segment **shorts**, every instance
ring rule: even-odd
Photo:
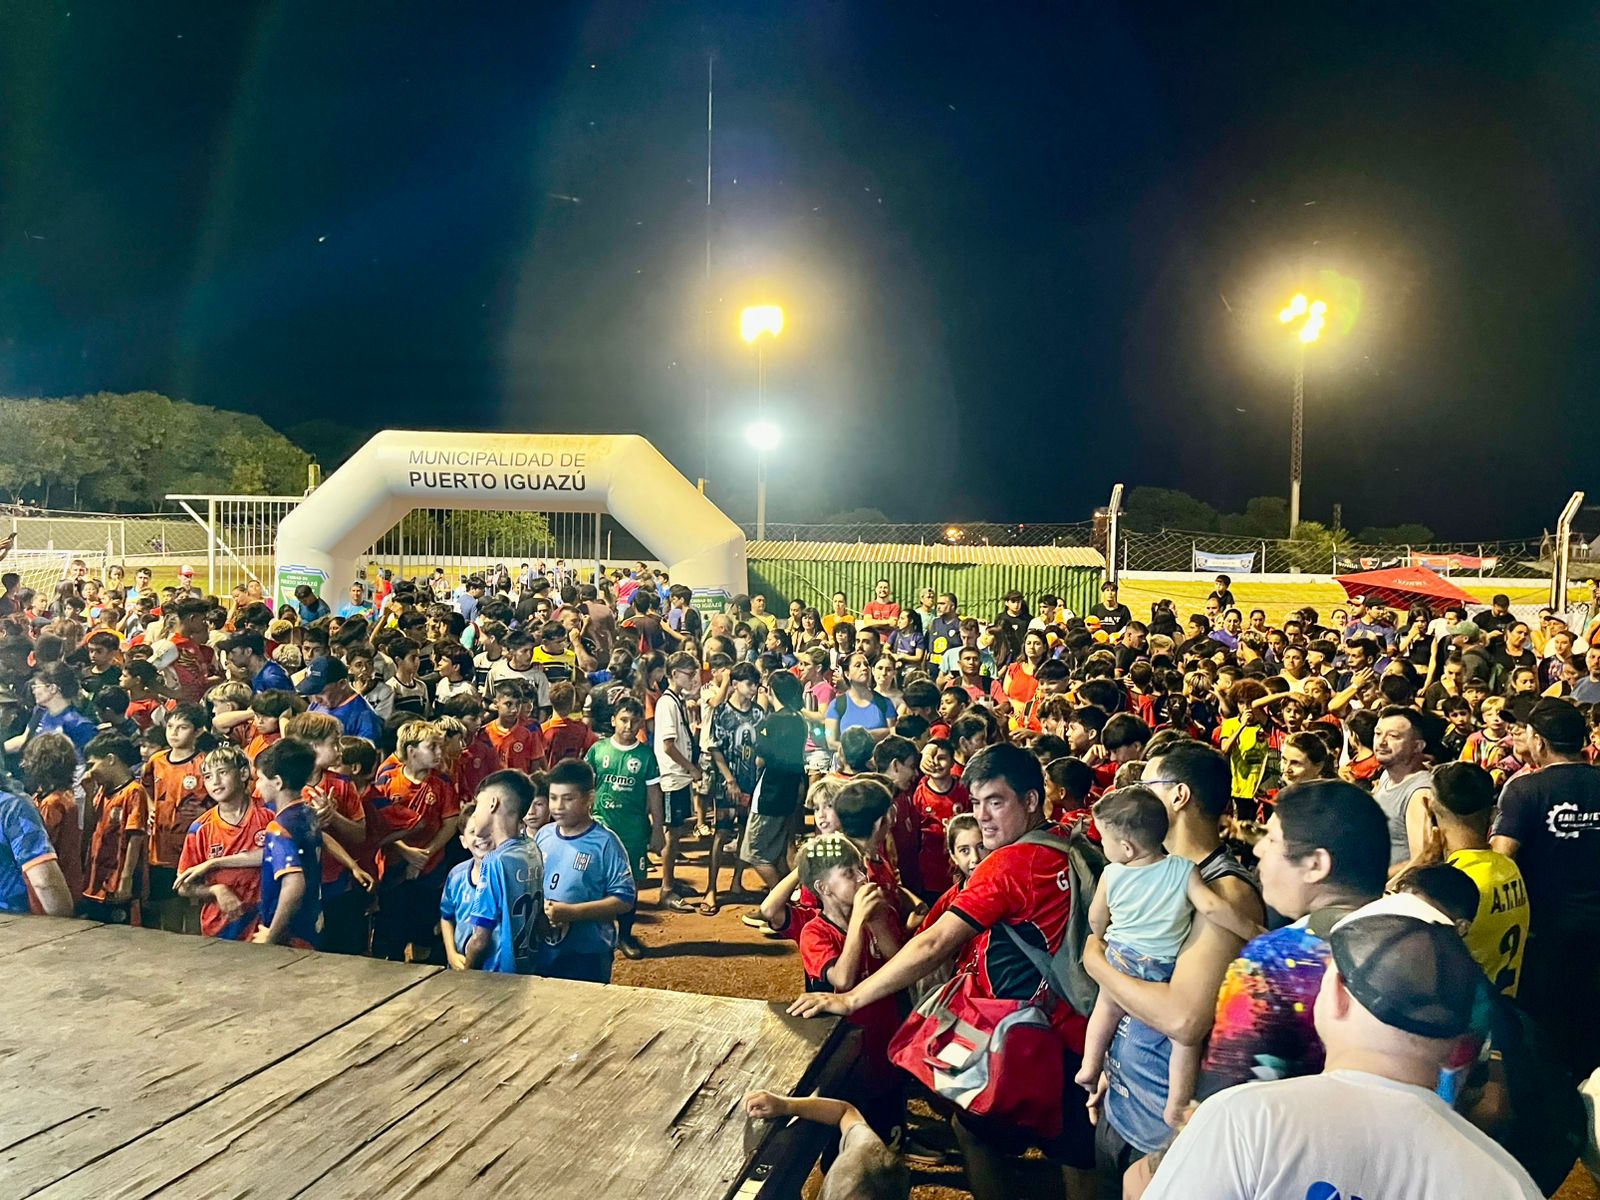
[[[954,1119],[969,1136],[1002,1154],[1020,1157],[1031,1147],[1037,1146],[1046,1159],[1059,1166],[1092,1171],[1096,1166],[1095,1128],[1090,1122],[1087,1109],[1087,1092],[1073,1079],[1083,1063],[1079,1055],[1063,1047],[1064,1064],[1063,1107],[1063,1127],[1061,1133],[1052,1138],[1042,1139],[1032,1132],[992,1118],[975,1116],[965,1111],[958,1111]]]
[[[791,818],[789,814],[775,815],[753,812],[749,816],[741,843],[739,856],[746,864],[770,866],[782,870],[786,863]]]
[[[540,973],[549,978],[604,984],[611,983],[614,957],[612,953],[560,954],[540,966]]]
[[[667,828],[674,829],[687,825],[693,817],[693,793],[690,784],[674,790],[663,790],[664,812],[664,821]]]
[[[632,877],[636,884],[643,883],[648,876],[650,832],[648,824],[640,828],[620,821],[613,825],[601,817],[600,822],[616,836],[621,843],[627,856]]]
[[[132,924],[134,901],[118,902],[95,900],[85,897],[80,900],[78,907],[78,915],[85,919],[112,925],[127,925]]]
[[[1124,975],[1137,979],[1162,983],[1170,982],[1176,963],[1175,959],[1163,959],[1138,951],[1109,937],[1105,943],[1105,952],[1108,962]]]
[[[722,807],[720,803],[714,811],[713,827],[718,834],[725,835],[733,835],[738,833],[741,827],[742,818],[747,810],[737,806]]]

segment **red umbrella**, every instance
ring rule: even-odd
[[[1350,598],[1364,597],[1369,603],[1382,603],[1391,607],[1404,609],[1417,602],[1426,603],[1432,611],[1438,611],[1451,604],[1467,605],[1481,603],[1445,578],[1425,568],[1417,567],[1401,567],[1336,576],[1334,581],[1342,586]]]

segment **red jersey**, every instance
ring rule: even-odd
[[[229,728],[224,735],[229,742],[249,753],[248,749],[256,736],[254,720],[239,723]]]
[[[151,799],[149,862],[151,866],[176,869],[181,856],[186,835],[191,825],[212,802],[206,790],[201,773],[204,755],[197,752],[181,763],[173,763],[170,749],[154,754],[145,768],[143,784]]]
[[[282,734],[278,730],[268,733],[256,732],[246,746],[245,751],[252,764],[260,753],[281,739]]]
[[[867,1071],[869,1080],[887,1081],[892,1071],[887,1056],[889,1043],[902,1022],[899,1001],[894,995],[874,1002],[850,1015],[848,1020],[863,1030],[862,1051],[858,1060]],[[819,915],[807,923],[799,938],[799,947],[807,992],[832,992],[836,990],[827,977],[827,972],[840,958],[845,948],[847,932],[824,915]],[[889,956],[880,952],[870,929],[865,936],[858,968],[857,983],[879,970]]]
[[[41,817],[74,901],[82,897],[83,889],[83,827],[75,792],[69,788],[36,797],[35,803]]]
[[[380,873],[378,855],[384,839],[397,832],[410,831],[418,822],[419,816],[406,806],[394,804],[374,787],[361,796],[367,836],[361,845],[352,850],[352,855],[364,870],[375,877]]]
[[[187,832],[179,862],[179,870],[185,870],[211,859],[246,853],[263,848],[272,814],[265,806],[251,801],[238,825],[226,822],[217,806],[210,807],[196,819]],[[259,925],[261,867],[218,868],[207,875],[205,883],[227,886],[244,905],[243,911],[234,918],[226,917],[215,902],[208,898],[201,905],[201,931],[203,935],[247,942]]]
[[[484,779],[500,769],[499,757],[492,742],[481,729],[478,734],[457,759],[453,774],[453,781],[458,797],[468,801],[473,800]]]
[[[348,777],[328,770],[316,785],[308,785],[302,792],[302,798],[311,802],[315,790],[319,788],[333,800],[337,814],[364,826],[366,821],[366,813],[356,788]],[[325,850],[322,859],[322,894],[325,902],[330,894],[329,885],[343,881],[346,885],[353,879],[345,866]],[[352,844],[348,838],[341,839],[328,827],[323,832],[336,840],[353,858],[361,844],[361,840]],[[343,885],[332,889],[332,895],[343,891]]]
[[[444,822],[459,815],[459,807],[454,786],[438,772],[431,772],[419,783],[411,781],[402,770],[396,770],[386,781],[380,790],[393,804],[411,810],[418,818],[405,842],[420,849],[424,848],[436,837]],[[421,873],[426,874],[439,865],[444,853],[442,846],[428,861]],[[391,858],[385,852],[385,869],[407,865],[397,856]]]
[[[1116,774],[1121,764],[1113,760],[1108,760],[1091,767],[1093,781],[1090,794],[1090,799],[1095,800],[1113,787]]]
[[[148,828],[151,808],[148,793],[136,777],[111,794],[101,787],[94,804],[95,822],[91,842],[83,893],[87,899],[109,902],[122,885],[122,872],[126,846],[130,837],[145,834]],[[141,898],[140,881],[134,881],[132,891],[134,900]]]
[[[791,896],[788,908],[788,917],[784,926],[774,931],[798,944],[806,926],[820,915],[820,902],[817,896],[809,889],[800,884]]]
[[[1038,991],[1042,977],[1008,936],[995,937],[991,929],[1002,922],[1026,940],[1054,955],[1066,930],[1071,904],[1066,853],[1045,845],[1013,844],[995,850],[976,867],[967,885],[948,906],[979,932],[965,947],[957,969],[974,971],[978,995],[1026,1001]],[[1070,1050],[1082,1054],[1087,1020],[1064,1003],[1058,1002],[1052,1007],[1052,1022]]]
[[[566,759],[582,759],[599,739],[582,719],[556,716],[543,724],[542,731],[546,746],[545,763],[547,768]]]
[[[545,746],[542,730],[519,724],[508,730],[502,730],[494,720],[484,725],[484,731],[496,752],[503,768],[526,771],[544,768]]]
[[[912,803],[916,813],[918,833],[917,847],[918,873],[923,887],[919,894],[925,899],[946,890],[953,881],[945,834],[949,822],[956,814],[971,811],[971,801],[966,786],[954,780],[949,791],[942,793],[935,790],[927,779],[922,779],[912,795]]]
[[[902,883],[919,897],[923,895],[919,863],[920,825],[913,799],[915,786],[896,795],[890,810],[889,842],[893,850],[894,861]]]
[[[399,772],[403,766],[402,761],[398,754],[392,753],[383,760],[376,769],[374,777],[374,786],[380,790],[384,788],[395,773]]]
[[[177,689],[183,701],[198,702],[203,699],[212,679],[217,673],[215,669],[216,656],[213,648],[195,642],[180,634],[173,637],[172,642],[178,653],[171,669],[177,679]]]
[[[156,696],[138,700],[131,700],[125,714],[128,720],[132,720],[141,732],[148,730],[154,722],[154,713],[161,702]]]
[[[933,902],[928,913],[919,929],[929,929],[950,909],[956,898],[962,890],[963,884],[955,883]]]

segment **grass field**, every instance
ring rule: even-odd
[[[1287,612],[1309,606],[1325,617],[1336,607],[1350,608],[1350,602],[1342,587],[1330,581],[1282,582],[1256,582],[1242,576],[1231,585],[1239,606],[1247,613],[1252,608],[1265,608],[1269,621],[1277,623]],[[1132,579],[1124,577],[1120,582],[1120,598],[1138,619],[1148,619],[1152,603],[1164,597],[1174,599],[1180,622],[1191,613],[1203,611],[1203,603],[1214,587],[1213,581],[1186,578]],[[1510,599],[1513,609],[1536,608],[1548,601],[1548,584],[1538,580],[1493,582],[1488,588],[1475,586],[1475,581],[1464,578],[1453,581],[1486,607],[1492,595],[1503,591]],[[1588,588],[1568,588],[1569,604],[1588,601]]]

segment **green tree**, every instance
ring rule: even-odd
[[[1227,534],[1262,539],[1280,539],[1288,536],[1289,528],[1288,502],[1283,497],[1255,497],[1248,501],[1242,513],[1223,515],[1220,519],[1220,532]]]
[[[1300,521],[1292,537],[1282,543],[1282,548],[1293,571],[1313,573],[1326,573],[1332,570],[1335,557],[1351,555],[1354,543],[1347,530],[1334,530],[1316,521]]]
[[[1434,541],[1434,532],[1428,527],[1419,523],[1408,523],[1390,527],[1368,527],[1361,530],[1354,538],[1357,543],[1372,545],[1426,545]]]
[[[1211,505],[1179,490],[1142,486],[1131,489],[1124,498],[1123,526],[1129,530],[1152,533],[1167,529],[1206,532],[1216,532],[1219,528],[1218,512]]]

